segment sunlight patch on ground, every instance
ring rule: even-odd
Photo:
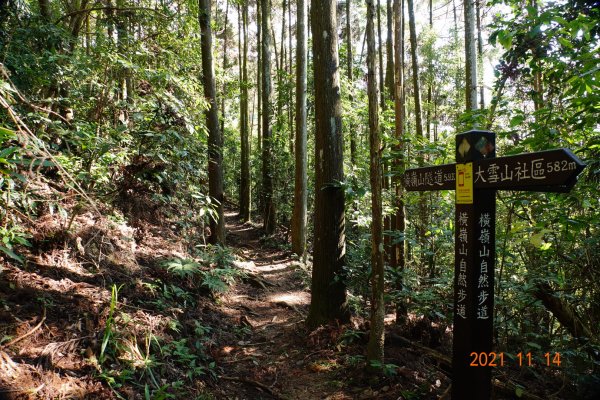
[[[268,297],[268,301],[274,303],[284,303],[292,305],[305,305],[309,303],[310,299],[309,294],[303,291],[293,291],[295,292],[276,293]]]
[[[270,262],[262,265],[259,263],[255,264],[258,271],[270,273],[272,272],[283,271],[289,268],[291,264],[287,261],[283,261],[278,263],[273,261]]]
[[[385,318],[384,320],[386,324],[388,324],[392,323],[396,321],[396,317],[395,313],[385,314]]]

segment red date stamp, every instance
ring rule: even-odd
[[[542,365],[548,367],[552,366],[559,367],[561,366],[561,356],[559,352],[551,353],[549,352],[544,354],[544,356],[538,359],[534,359],[531,352],[524,353],[520,352],[513,356],[506,354],[503,352],[470,352],[470,367],[504,367],[510,365],[515,365],[519,367],[529,367]]]

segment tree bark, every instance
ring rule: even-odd
[[[315,117],[315,201],[314,224],[314,248],[311,293],[311,303],[307,323],[308,327],[315,327],[336,320],[347,323],[350,316],[346,298],[346,287],[342,270],[345,264],[345,203],[344,192],[339,183],[344,180],[343,167],[342,111],[341,107],[336,19],[336,0],[311,0],[311,17],[314,65]]]
[[[483,43],[481,21],[481,0],[476,0],[476,10],[477,32],[477,44],[478,62],[480,78],[483,73]],[[479,106],[481,110],[485,108],[484,86],[483,84],[483,79],[480,86],[479,84]]]
[[[216,208],[217,214],[215,219],[211,219],[210,224],[211,233],[210,231],[209,241],[214,244],[225,244],[225,230],[223,214],[223,202],[224,198],[223,187],[223,177],[222,154],[223,140],[219,129],[218,110],[212,53],[212,40],[210,0],[199,0],[199,20],[201,32],[201,48],[204,94],[210,106],[206,113],[206,123],[209,134],[208,141],[208,158],[209,194],[216,203]]]
[[[395,67],[395,95],[394,99],[395,113],[395,136],[397,143],[395,149],[397,154],[395,164],[396,174],[394,175],[395,197],[395,204],[397,208],[394,225],[394,229],[402,236],[402,240],[393,246],[392,255],[390,261],[392,268],[399,272],[394,286],[399,293],[403,290],[403,283],[402,274],[405,268],[405,242],[403,237],[405,232],[405,207],[403,197],[404,196],[402,184],[399,175],[404,172],[405,167],[404,162],[404,128],[405,112],[404,79],[404,1],[402,0],[394,0],[394,37],[395,45],[394,49]],[[399,301],[396,307],[396,319],[397,323],[405,320],[407,315],[407,309],[403,302]]]
[[[295,180],[294,203],[292,222],[292,251],[302,257],[306,254],[306,229],[307,207],[307,129],[306,125],[307,115],[306,105],[307,87],[307,59],[306,54],[307,42],[306,27],[307,23],[306,8],[306,0],[297,0],[296,49],[296,129],[295,152]]]
[[[250,221],[251,201],[250,153],[248,113],[248,74],[247,69],[248,47],[247,25],[248,23],[248,5],[244,1],[242,12],[242,35],[243,39],[241,67],[241,96],[240,100],[241,144],[241,168],[239,205],[240,209],[240,216],[244,222]]]
[[[464,7],[465,29],[465,65],[466,83],[465,87],[466,97],[466,111],[477,110],[477,56],[475,48],[474,26],[475,20],[473,0],[464,0]]]
[[[367,38],[368,98],[369,120],[371,206],[372,215],[371,238],[371,299],[370,332],[367,350],[367,368],[372,371],[380,371],[383,364],[384,354],[385,312],[384,293],[384,254],[382,216],[382,201],[381,197],[382,185],[380,151],[380,136],[377,79],[376,53],[374,27],[374,9],[373,0],[367,0]]]
[[[271,55],[270,50],[271,43],[270,22],[270,8],[268,0],[261,0],[261,12],[262,24],[261,28],[262,40],[262,104],[263,109],[262,122],[262,181],[263,215],[263,228],[267,234],[271,234],[275,231],[276,225],[276,213],[273,195],[273,171],[272,167],[273,149],[273,142],[271,121],[272,117]]]
[[[419,70],[417,54],[417,42],[416,27],[414,9],[414,0],[408,0],[409,25],[410,37],[410,47],[412,68],[413,72],[412,76],[415,108],[416,135],[423,138],[422,108],[419,77]],[[422,166],[423,160],[421,156],[418,163]]]
[[[422,109],[419,76],[419,71],[417,55],[417,42],[416,27],[414,9],[414,0],[408,0],[409,25],[410,37],[410,44],[411,60],[413,73],[412,77],[413,81],[415,110],[415,126],[416,134],[419,138],[423,138]],[[417,227],[417,237],[421,246],[422,253],[426,247],[425,233],[426,219],[426,211],[425,198],[422,191],[419,194],[419,223]],[[419,166],[423,166],[424,162],[422,154],[417,157]]]
[[[262,20],[260,6],[260,0],[257,0],[256,12],[257,14],[257,75],[257,117],[257,146],[259,154],[262,154],[262,72],[262,38],[261,34]],[[260,204],[263,200],[259,198]]]
[[[535,297],[542,301],[546,309],[552,313],[562,325],[564,327],[576,338],[585,337],[591,339],[594,337],[590,329],[582,321],[574,307],[552,293],[551,287],[545,283],[540,283],[535,286],[533,293]]]
[[[351,20],[351,0],[346,0],[346,29],[347,51],[347,77],[350,84],[352,85],[353,81],[353,48],[352,43]],[[352,166],[356,166],[356,154],[357,150],[356,143],[356,135],[355,131],[351,126],[349,130],[350,144],[350,161]],[[352,92],[351,91],[350,96],[351,105],[354,99]]]
[[[382,44],[381,21],[381,9],[380,0],[377,0],[377,20],[378,46],[377,50],[379,59],[379,91],[381,107],[384,111],[386,106],[385,101],[385,91],[383,69],[383,48]],[[368,43],[367,44],[367,54],[368,52]],[[366,41],[368,42],[368,36]]]
[[[385,82],[384,109],[387,109],[387,105],[385,101],[394,99],[394,66],[393,39],[392,0],[386,0],[386,11],[387,21],[386,25],[387,29],[386,52],[386,69]],[[389,175],[390,167],[390,161],[383,161],[383,190],[389,191],[391,187],[391,179]],[[391,238],[388,234],[384,236],[385,250],[385,258],[388,263],[392,252]],[[394,227],[392,215],[387,215],[384,219],[384,231],[388,232],[395,228]],[[380,65],[380,70],[383,70],[383,65]]]
[[[223,74],[226,75],[228,67],[228,59],[227,55],[228,39],[227,32],[228,24],[228,20],[229,0],[226,0],[225,18],[224,22],[223,37],[223,59],[222,64]],[[227,84],[226,80],[223,84],[221,98],[221,111],[222,113],[220,122],[221,132],[224,132],[225,116],[225,96],[227,88]]]

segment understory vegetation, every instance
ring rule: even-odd
[[[408,13],[402,50],[405,112],[401,117],[395,111],[393,53],[386,49],[386,24],[392,24],[392,1],[382,1],[379,10],[380,113],[383,244],[385,252],[386,360],[369,364],[364,352],[371,327],[373,222],[366,55],[363,44],[367,12],[363,1],[332,2],[337,9],[339,88],[343,137],[343,178],[316,188],[316,141],[315,54],[308,52],[307,109],[307,214],[305,254],[292,255],[291,242],[294,203],[296,119],[296,1],[272,0],[272,104],[260,106],[259,13],[257,2],[224,0],[212,1],[213,53],[223,157],[224,204],[209,194],[209,131],[205,116],[212,106],[204,91],[198,1],[173,0],[55,1],[0,0],[0,398],[121,398],[136,399],[227,398],[216,383],[226,381],[231,362],[225,347],[248,348],[262,325],[246,321],[263,312],[243,305],[259,297],[255,292],[242,293],[241,316],[225,310],[226,299],[243,284],[266,293],[279,283],[289,292],[310,290],[316,234],[314,205],[318,191],[343,191],[342,238],[345,264],[333,283],[343,281],[353,322],[306,329],[307,304],[273,300],[270,308],[283,307],[303,327],[282,337],[305,347],[291,365],[330,378],[328,395],[342,388],[356,398],[438,398],[450,383],[448,360],[451,354],[453,311],[455,195],[452,191],[405,192],[399,181],[406,169],[455,162],[455,134],[474,129],[495,131],[498,156],[568,147],[587,166],[570,193],[497,192],[494,349],[505,354],[511,367],[494,369],[495,377],[497,398],[593,399],[600,394],[600,8],[597,1],[477,1],[482,50],[478,58],[480,105],[465,112],[463,17],[459,2],[419,2],[415,62],[411,65]],[[231,212],[239,210],[243,164],[242,121],[249,125],[250,219],[224,243],[210,243],[221,205]],[[241,358],[263,374],[236,378],[262,396],[276,398],[279,383],[260,384],[270,370],[249,351]],[[285,258],[296,274],[285,284],[243,266],[263,251],[260,267]],[[243,229],[258,233],[267,201],[272,201],[277,211],[274,232],[262,231],[253,248],[246,245]],[[266,106],[270,108],[272,138],[265,142],[261,121]],[[535,368],[516,367],[518,354],[531,354],[539,365]],[[363,377],[362,370],[373,365],[381,380]],[[431,6],[445,28],[427,23]],[[417,130],[417,99],[421,96],[423,126]],[[402,118],[403,137],[395,136],[396,119]],[[265,143],[269,146],[270,171],[265,174]],[[404,256],[402,268],[391,260],[398,250]],[[262,346],[277,347],[277,336],[268,337]],[[272,200],[266,194],[266,176],[272,179]],[[394,220],[402,207],[402,227]],[[411,84],[415,73],[421,87]]]

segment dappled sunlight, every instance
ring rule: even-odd
[[[267,300],[273,303],[283,303],[291,305],[308,305],[310,301],[310,296],[307,292],[303,291],[293,291],[295,292],[276,293],[268,296]]]

